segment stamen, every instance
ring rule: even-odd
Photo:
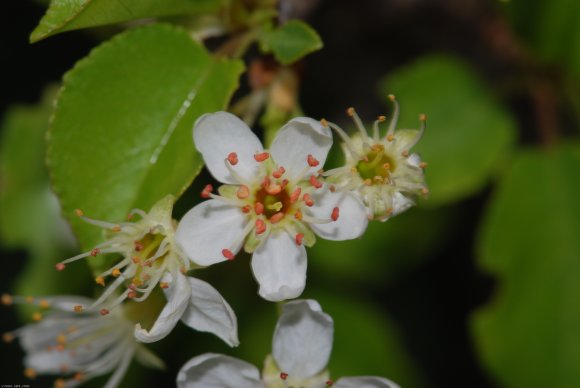
[[[297,233],[295,236],[295,241],[298,246],[302,245],[303,240],[304,238],[304,234],[301,233]]]
[[[232,260],[236,257],[235,256],[232,251],[231,251],[228,249],[224,249],[222,250],[222,254],[226,259],[231,260]]]
[[[24,370],[24,374],[27,378],[31,379],[35,379],[37,375],[37,373],[35,370],[35,369],[29,367]]]
[[[387,98],[392,102],[394,106],[393,111],[393,116],[391,119],[387,133],[387,140],[389,141],[393,141],[391,140],[393,139],[389,140],[389,135],[393,135],[395,131],[399,116],[399,105],[394,95],[390,94]]]
[[[323,184],[319,181],[317,179],[315,175],[311,175],[309,181],[312,186],[316,189],[317,189],[321,188]]]
[[[55,266],[56,270],[59,271],[63,271],[65,268],[65,264],[61,263],[57,263]]]
[[[119,268],[114,268],[111,273],[112,276],[115,277],[119,277],[121,274],[121,272]]]
[[[328,122],[327,124],[336,132],[337,132],[342,139],[345,143],[349,151],[353,157],[357,159],[361,159],[363,157],[356,150],[356,148],[353,142],[349,136],[340,127],[333,123]]]
[[[242,212],[247,214],[248,213],[250,212],[252,208],[251,205],[248,204],[246,205],[241,208]]]
[[[306,205],[306,206],[310,207],[314,205],[314,201],[308,193],[307,193],[303,195],[303,199]]]
[[[272,224],[276,224],[277,223],[284,217],[284,213],[280,212],[277,213],[270,217],[270,221]]]
[[[425,169],[428,165],[429,164],[425,162],[421,162],[419,165],[419,166],[421,169]]]
[[[280,373],[280,377],[282,380],[286,380],[288,378],[288,374],[283,372]]]
[[[256,202],[254,208],[256,214],[259,215],[263,214],[264,210],[264,205],[260,202]]]
[[[303,215],[301,211],[299,210],[297,210],[294,215],[294,218],[300,221],[303,219]]]
[[[159,284],[160,288],[165,289],[167,289],[169,287],[169,283],[167,282],[160,282]]]
[[[258,162],[262,162],[268,159],[270,155],[269,154],[268,152],[261,152],[263,153],[258,153],[254,155],[254,159]]]
[[[66,383],[64,379],[63,378],[59,378],[54,381],[54,388],[66,388]]]
[[[373,126],[373,140],[376,142],[378,142],[380,138],[379,129],[379,123],[381,123],[385,121],[386,120],[385,116],[380,116],[374,121]]]
[[[81,305],[76,305],[73,307],[73,311],[76,312],[82,312],[83,310],[83,306]]]
[[[204,188],[201,193],[201,197],[206,199],[210,197],[211,192],[213,191],[213,187],[211,184],[207,184]]]
[[[255,231],[256,235],[259,235],[265,232],[266,230],[266,223],[261,219],[257,219],[255,223]]]
[[[137,252],[139,252],[143,250],[144,249],[144,245],[140,242],[138,241],[134,241],[134,250]]]
[[[3,333],[2,338],[2,340],[6,343],[10,343],[15,340],[15,335],[9,332],[5,333]]]
[[[38,321],[42,320],[42,314],[38,312],[34,312],[36,313],[33,313],[32,318],[34,321]]]
[[[293,192],[290,197],[290,203],[292,204],[296,202],[299,198],[301,193],[301,188],[299,187],[297,187]]]
[[[91,256],[95,257],[101,252],[99,248],[93,248],[90,253]]]
[[[1,303],[4,305],[8,306],[12,304],[13,303],[13,299],[11,295],[7,294],[2,294],[1,299]]]
[[[334,383],[333,380],[330,379],[325,382],[327,383],[325,383],[327,387],[331,387]]]
[[[228,154],[227,158],[228,162],[232,165],[237,165],[239,160],[238,159],[237,153],[233,152],[232,152]]]
[[[332,212],[331,215],[331,219],[336,222],[339,217],[339,209],[338,207],[334,207]]]
[[[401,153],[402,156],[406,158],[409,156],[409,151],[407,150],[403,150]]]
[[[244,185],[242,185],[238,188],[237,193],[237,197],[240,199],[244,199],[249,197],[250,192],[248,187]]]
[[[79,209],[75,209],[74,212],[76,216],[80,217],[84,216],[84,212],[83,211]]]
[[[280,166],[277,170],[272,173],[272,176],[275,178],[279,179],[285,172],[286,171],[284,167]]]
[[[100,314],[103,316],[105,316],[109,314],[111,312],[107,309],[104,308],[100,310]]]
[[[282,189],[281,185],[277,184],[271,184],[271,182],[268,186],[264,187],[265,192],[271,195],[275,195],[279,194],[282,190]]]
[[[352,107],[347,110],[348,115],[352,117],[354,121],[357,128],[361,134],[364,143],[369,143],[369,138],[366,129],[363,124],[360,118],[354,109]]]
[[[321,125],[325,128],[328,128],[329,124],[328,126],[328,121],[326,119],[323,118],[321,119],[320,120]]]
[[[32,304],[34,302],[34,298],[31,296],[27,296],[25,299],[26,302],[30,304]]]
[[[320,163],[313,155],[309,154],[307,157],[307,162],[310,167],[315,167],[319,165]]]

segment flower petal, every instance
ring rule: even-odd
[[[165,291],[167,299],[167,303],[154,323],[152,328],[148,331],[142,328],[140,324],[136,324],[134,334],[137,340],[142,342],[149,343],[157,341],[167,336],[176,325],[183,315],[188,305],[191,294],[186,276],[182,275],[180,272],[172,276],[167,274],[163,280],[169,282],[169,287]]]
[[[297,246],[295,240],[284,230],[278,229],[271,232],[271,233],[261,246],[254,252],[251,264],[254,275],[260,285],[259,294],[265,299],[271,301],[279,301],[294,298],[300,295],[305,287],[307,262],[306,261],[306,251],[303,245]]]
[[[394,216],[399,214],[407,210],[415,204],[415,203],[412,199],[408,198],[401,193],[401,192],[398,191],[394,193],[393,198],[392,204],[393,210],[391,216]]]
[[[237,332],[237,320],[234,312],[218,291],[206,282],[189,276],[187,279],[191,288],[191,297],[189,301],[189,305],[181,320],[188,326],[199,331],[210,332],[214,334],[222,339],[231,346],[238,346],[239,342]]]
[[[263,146],[257,137],[244,122],[234,115],[227,112],[218,112],[203,115],[195,123],[193,134],[195,145],[202,155],[208,169],[217,180],[224,183],[240,183],[230,173],[225,164],[225,160],[232,151],[238,155],[238,163],[233,168],[239,175],[249,181],[256,176],[259,166],[254,159],[254,154],[263,151]]]
[[[362,376],[358,377],[346,377],[340,378],[334,385],[333,383],[333,388],[399,388],[399,386],[393,382],[387,379],[381,377],[369,376]]]
[[[309,154],[318,160],[320,164],[310,168],[310,173],[314,173],[323,167],[332,144],[332,137],[330,128],[322,126],[319,121],[305,117],[299,117],[291,120],[280,129],[271,147],[271,153],[274,160],[278,165],[284,167],[289,177],[295,177],[302,172],[304,168],[308,166],[307,159]]]
[[[259,371],[256,367],[244,361],[224,355],[207,353],[191,359],[180,369],[177,378],[177,388],[194,388],[198,387],[211,388],[258,388],[262,387]]]
[[[323,370],[327,364],[331,353],[333,338],[333,321],[331,317],[322,311],[320,306],[315,300],[297,300],[285,304],[274,333],[273,342],[273,356],[280,369],[294,378],[307,378],[315,375]]]
[[[349,191],[343,191],[331,192],[325,187],[312,194],[315,204],[308,211],[315,217],[321,219],[330,219],[332,212],[336,206],[339,210],[338,220],[327,223],[317,224],[313,223],[309,224],[316,234],[325,239],[339,241],[353,239],[361,236],[367,228],[368,223],[367,212],[365,207],[358,197]]]
[[[226,260],[222,253],[222,249],[230,249],[234,254],[239,251],[243,243],[242,233],[247,222],[247,218],[241,210],[218,200],[211,199],[197,205],[182,217],[176,231],[176,241],[191,261],[203,266],[208,266]]]
[[[109,379],[104,387],[105,388],[114,388],[118,387],[121,381],[125,375],[128,368],[132,359],[134,353],[134,349],[130,348],[125,351],[121,359],[114,372]]]

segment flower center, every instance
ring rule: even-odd
[[[264,208],[263,215],[269,220],[273,216],[278,213],[286,214],[289,210],[291,205],[291,200],[289,195],[286,189],[281,190],[278,194],[271,194],[267,192],[265,188],[260,188],[255,194],[255,201],[263,204]]]
[[[395,170],[396,166],[394,159],[389,156],[385,151],[383,146],[379,144],[372,145],[372,149],[366,156],[366,158],[358,162],[356,169],[361,177],[366,180],[368,179],[375,183],[375,182],[380,183],[388,182],[391,173]]]

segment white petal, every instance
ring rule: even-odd
[[[259,248],[254,252],[251,264],[254,275],[260,286],[259,291],[259,295],[265,299],[271,301],[278,301],[295,298],[301,294],[305,286],[307,262],[306,261],[306,251],[303,245],[297,246],[294,239],[284,230],[279,229],[273,231]]]
[[[420,168],[421,159],[419,155],[417,153],[413,153],[407,158],[407,162],[408,164],[418,168]]]
[[[391,215],[391,217],[401,213],[407,210],[414,205],[414,201],[413,200],[408,198],[398,191],[393,195],[392,208],[393,206],[393,211]]]
[[[207,353],[189,360],[180,370],[177,377],[177,388],[258,388],[262,387],[259,371],[256,367],[244,361],[228,356],[217,354]]]
[[[61,352],[56,350],[50,351],[43,350],[27,354],[24,359],[24,364],[26,367],[34,369],[38,374],[57,374],[61,373],[61,367],[64,365],[71,365],[71,359],[70,352]]]
[[[333,388],[399,388],[399,386],[393,382],[387,379],[381,377],[369,376],[362,376],[358,377],[346,377],[340,378],[334,385],[333,383]]]
[[[180,273],[173,276],[173,281],[169,281],[169,286],[165,291],[168,301],[150,330],[148,331],[142,328],[140,324],[136,324],[134,334],[137,339],[142,342],[149,343],[157,341],[168,335],[183,315],[188,305],[189,299],[191,295],[190,289],[186,277]]]
[[[331,353],[334,331],[332,318],[322,311],[318,303],[312,300],[299,300],[290,302],[284,305],[283,312],[278,321],[273,338],[273,356],[280,369],[294,378],[307,378],[315,375],[325,369]]]
[[[338,206],[339,212],[339,216],[337,220],[321,224],[310,223],[311,228],[320,236],[325,239],[337,241],[353,239],[361,236],[367,228],[368,221],[366,208],[357,196],[347,190],[341,191],[331,192],[324,187],[315,192],[312,197],[316,203],[308,211],[315,217],[321,219],[330,219],[333,209]]]
[[[279,166],[283,166],[286,170],[289,177],[296,177],[304,168],[308,166],[307,159],[309,153],[321,163],[318,166],[310,168],[310,173],[314,173],[323,167],[332,144],[332,137],[330,128],[322,126],[319,121],[305,117],[299,117],[291,120],[280,129],[271,147],[271,153],[274,160]]]
[[[177,228],[176,240],[186,255],[194,262],[203,266],[211,265],[226,260],[222,253],[222,249],[230,249],[234,254],[239,251],[243,243],[242,233],[248,221],[246,215],[238,208],[214,199],[210,199],[199,204],[184,215]]]
[[[188,281],[191,288],[191,297],[189,301],[189,305],[182,318],[182,322],[194,329],[205,332],[210,332],[218,336],[231,346],[238,346],[239,342],[237,332],[237,320],[234,312],[218,291],[209,284],[196,278],[188,277]]]
[[[75,306],[80,305],[86,308],[90,306],[95,301],[92,299],[80,296],[71,296],[67,295],[65,296],[51,296],[47,297],[37,298],[39,300],[46,300],[49,304],[51,309],[59,310],[67,312],[73,312]]]
[[[195,145],[202,155],[208,169],[217,180],[224,183],[240,183],[232,177],[226,166],[224,161],[232,151],[238,155],[238,164],[231,167],[241,176],[250,182],[257,174],[259,167],[258,163],[254,160],[254,154],[263,151],[263,147],[260,141],[247,125],[237,117],[227,112],[218,112],[211,114],[206,114],[200,117],[195,124],[193,134]]]
[[[134,349],[132,348],[126,350],[122,357],[120,362],[116,368],[114,373],[111,376],[104,387],[105,388],[116,388],[119,384],[126,373],[132,359],[134,353]]]

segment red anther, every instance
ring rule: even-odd
[[[229,260],[233,260],[235,257],[235,256],[231,250],[227,249],[223,249],[222,251],[222,255],[227,259]]]
[[[338,207],[334,207],[331,215],[331,219],[336,222],[339,217],[339,209]]]
[[[151,268],[153,264],[151,260],[146,260],[144,263],[144,265]]]
[[[165,289],[167,289],[169,287],[169,283],[167,282],[160,282],[159,284],[160,288]]]
[[[233,152],[232,152],[228,154],[227,158],[228,162],[232,165],[236,165],[238,162],[238,158],[237,153]]]
[[[282,190],[282,189],[281,185],[276,184],[272,184],[264,188],[264,189],[267,193],[271,195],[275,195],[279,194]]]
[[[132,290],[127,293],[127,298],[132,299],[137,297],[137,292],[133,290]]]
[[[138,256],[133,256],[132,259],[133,263],[136,264],[140,264],[141,260]]]
[[[56,270],[59,271],[63,271],[65,268],[65,264],[61,263],[57,263],[55,266]]]
[[[315,167],[319,165],[319,161],[315,158],[314,157],[313,155],[309,154],[307,158],[308,165],[311,167]]]
[[[265,222],[261,219],[257,219],[255,223],[255,227],[256,231],[255,230],[256,235],[259,235],[265,232],[266,230],[266,226]]]
[[[254,208],[256,214],[259,215],[263,214],[264,210],[264,205],[260,202],[256,202]]]
[[[261,185],[263,188],[267,188],[270,184],[270,178],[267,176],[265,176],[261,184]]]
[[[283,372],[280,373],[280,377],[282,380],[286,380],[288,378],[288,374]]]
[[[319,181],[317,179],[315,175],[311,175],[310,179],[309,180],[311,185],[317,189],[321,188],[322,187],[322,183]]]
[[[334,383],[333,380],[329,380],[331,379],[327,380],[325,384],[326,384],[327,387],[331,387]]]
[[[242,185],[238,188],[237,193],[237,197],[240,199],[244,199],[249,197],[250,192],[248,187],[244,185]]]
[[[335,191],[336,193],[336,187],[334,185],[330,185],[329,188],[330,191],[334,193]]]
[[[300,221],[303,218],[302,213],[300,210],[297,210],[294,215],[294,218]]]
[[[279,178],[284,174],[286,170],[285,169],[284,167],[280,166],[277,170],[272,173],[272,177],[273,176],[278,179]]]
[[[282,189],[285,189],[289,182],[289,180],[287,179],[283,179],[280,185]]]
[[[306,205],[306,206],[310,207],[314,205],[314,202],[310,195],[307,193],[303,195],[303,199]]]
[[[100,310],[100,314],[103,316],[104,316],[109,314],[109,310],[108,309],[104,309],[104,308]]]
[[[297,187],[293,192],[290,197],[290,203],[294,203],[298,200],[301,193],[301,188],[299,187]]]
[[[209,198],[213,190],[213,186],[211,184],[207,184],[204,188],[201,193],[201,197],[204,198]]]
[[[93,248],[90,253],[91,256],[95,257],[100,253],[100,249],[98,248]]]
[[[248,213],[250,212],[252,208],[251,205],[246,205],[241,208],[242,212],[247,214]]]
[[[295,237],[295,241],[298,246],[303,244],[302,243],[304,238],[304,234],[300,233],[297,233]]]
[[[262,162],[268,159],[270,155],[269,154],[268,152],[262,152],[264,153],[259,153],[254,155],[254,159],[258,162]]]
[[[273,224],[280,222],[284,216],[284,213],[280,212],[277,213],[270,217],[270,222]]]
[[[134,242],[134,247],[135,251],[137,251],[138,252],[143,250],[144,248],[143,244],[141,242],[137,241]]]

